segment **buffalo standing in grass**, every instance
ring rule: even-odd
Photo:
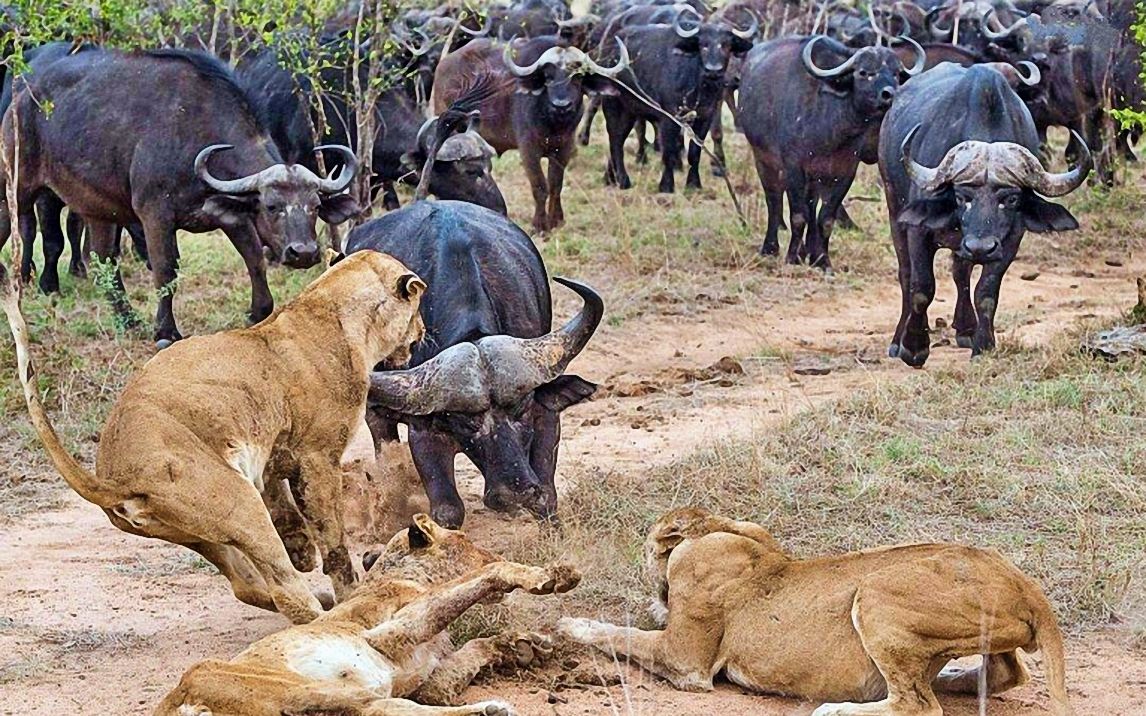
[[[455,455],[464,453],[485,477],[484,503],[495,511],[523,507],[542,519],[554,517],[557,499],[554,480],[560,435],[560,412],[590,397],[597,386],[575,375],[562,375],[567,364],[584,348],[603,316],[602,300],[587,286],[557,279],[580,295],[585,305],[578,317],[547,337],[553,320],[547,274],[531,238],[503,216],[470,204],[442,201],[420,202],[354,229],[348,239],[347,251],[376,250],[393,255],[424,279],[429,287],[420,305],[427,336],[414,353],[411,366],[426,364],[426,374],[410,385],[409,370],[400,374],[376,373],[371,395],[375,407],[409,424],[412,456],[425,485],[435,521],[454,528],[463,524],[465,510],[454,481]],[[452,349],[459,365],[479,364],[500,374],[491,383],[474,387],[472,367],[457,376],[434,366],[447,360]],[[423,417],[409,414],[422,412],[428,394],[451,394],[450,410]],[[376,437],[397,438],[397,432],[376,414],[370,419]],[[457,397],[470,389],[468,401]]]
[[[532,227],[541,233],[556,228],[565,222],[561,198],[565,169],[574,154],[573,136],[582,113],[584,93],[616,93],[610,80],[624,70],[629,61],[623,46],[615,67],[603,67],[559,36],[546,36],[502,45],[485,39],[474,40],[440,62],[435,78],[433,94],[435,111],[442,111],[472,87],[477,78],[489,77],[498,89],[474,107],[482,113],[480,132],[499,155],[511,149],[519,150],[535,204]],[[548,159],[547,173],[542,171],[542,159]]]
[[[27,89],[18,88],[2,126],[9,167],[20,161],[16,193],[21,228],[34,225],[33,203],[40,193],[48,189],[88,222],[94,252],[104,259],[112,258],[117,226],[142,223],[159,303],[154,336],[160,348],[180,338],[172,308],[178,258],[176,231],[223,231],[244,258],[252,283],[251,321],[259,321],[271,314],[274,302],[266,282],[267,259],[300,269],[314,265],[320,257],[314,224],[319,216],[335,224],[359,211],[352,198],[341,193],[351,182],[357,164],[349,148],[337,147],[347,165],[338,179],[325,179],[300,166],[285,164],[230,72],[218,60],[199,53],[169,50],[132,54],[92,50],[57,60],[27,79]],[[132,317],[117,269],[115,277],[118,312],[125,321]],[[0,212],[0,236],[7,239],[7,205]]]
[[[787,194],[792,229],[786,260],[794,264],[806,259],[814,266],[830,269],[828,242],[835,221],[861,161],[874,164],[880,124],[903,79],[921,71],[927,58],[921,47],[908,39],[916,55],[914,63],[906,67],[896,51],[882,46],[853,50],[820,35],[810,38],[787,38],[756,47],[748,56],[743,69],[740,90],[740,120],[752,150],[767,204],[768,222],[761,254],[778,255],[783,193]],[[822,199],[823,205],[817,217],[816,206]]]
[[[728,65],[733,55],[742,55],[750,50],[757,27],[754,19],[748,28],[740,29],[721,23],[701,22],[694,10],[678,10],[672,24],[659,24],[624,27],[617,34],[634,57],[628,71],[619,77],[621,82],[634,90],[603,97],[602,103],[610,147],[605,181],[626,190],[633,185],[624,164],[624,143],[638,121],[644,118],[657,124],[664,168],[657,190],[670,194],[675,190],[674,169],[681,165],[680,156],[684,144],[680,122],[688,124],[700,143],[705,140],[725,91]],[[699,168],[701,146],[693,141],[688,148],[689,168],[685,186],[697,189],[701,187]]]
[[[1002,279],[1027,231],[1044,232],[1073,230],[1079,225],[1068,210],[1041,197],[1060,197],[1081,186],[1092,166],[1090,152],[1077,134],[1073,135],[1082,164],[1063,174],[1048,173],[1037,158],[1039,137],[1030,113],[1002,73],[986,65],[966,68],[946,63],[907,83],[884,122],[879,144],[879,165],[887,197],[892,236],[898,260],[902,300],[901,315],[888,354],[920,368],[930,354],[927,311],[935,293],[934,258],[939,247],[954,252],[953,275],[958,294],[954,323],[959,345],[971,348],[974,356],[995,346],[994,321]],[[971,303],[970,279],[974,264],[984,266]]]

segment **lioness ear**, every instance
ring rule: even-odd
[[[330,267],[335,265],[346,258],[346,254],[332,249],[327,249],[326,256],[327,262],[327,266]]]
[[[668,554],[685,539],[684,535],[679,531],[679,528],[675,527],[658,536],[657,542],[660,547],[660,554]]]
[[[427,287],[425,283],[415,274],[409,273],[402,276],[398,279],[397,288],[397,293],[403,300],[412,300],[420,297]]]
[[[363,554],[362,560],[362,564],[364,571],[370,571],[380,556],[380,551],[376,550],[372,550]]]
[[[408,529],[407,534],[409,545],[411,549],[424,549],[430,546],[433,542],[431,536],[422,530],[417,524],[413,524]]]

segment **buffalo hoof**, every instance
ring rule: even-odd
[[[905,363],[913,368],[920,369],[923,367],[929,356],[929,348],[925,347],[917,351],[913,351],[900,343],[898,357]]]
[[[722,165],[714,163],[711,168],[711,172],[712,176],[719,178],[725,177],[727,173],[725,168]]]
[[[451,504],[435,506],[432,506],[431,512],[431,516],[434,521],[440,525],[449,529],[460,529],[465,519],[465,510],[464,505],[460,504],[455,505]]]
[[[901,349],[899,344],[894,342],[889,345],[887,352],[889,358],[895,358],[899,357]]]
[[[86,264],[80,263],[70,265],[69,272],[73,277],[81,279],[86,279],[88,275]]]
[[[759,253],[763,256],[778,256],[780,249],[778,242],[766,240],[759,249]]]
[[[633,185],[630,177],[626,174],[619,179],[615,182],[617,187],[622,190],[630,190]]]
[[[958,347],[966,349],[973,348],[973,336],[969,335],[956,335],[956,343]]]

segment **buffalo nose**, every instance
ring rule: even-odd
[[[879,92],[879,100],[882,106],[889,106],[894,99],[896,93],[894,88],[888,87],[883,87]]]
[[[287,246],[284,251],[283,256],[283,263],[288,266],[298,268],[306,268],[312,266],[317,263],[318,255],[318,246],[314,244],[293,243]]]
[[[994,237],[968,237],[963,242],[963,248],[972,258],[981,260],[989,257],[996,253],[999,247],[1000,243],[998,239]]]
[[[566,108],[572,104],[572,100],[569,98],[553,98],[551,101],[552,105],[557,108],[562,109]]]

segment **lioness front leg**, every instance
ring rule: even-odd
[[[719,643],[719,630],[696,629],[689,632],[696,639],[683,638],[673,631],[674,614],[670,612],[669,626],[663,631],[648,631],[580,618],[562,618],[557,625],[559,633],[574,641],[594,647],[615,659],[631,659],[648,671],[668,681],[679,690],[696,692],[713,690],[713,666],[716,647]]]
[[[304,517],[313,531],[321,553],[324,573],[330,577],[337,601],[342,602],[349,594],[357,581],[346,544],[342,516],[342,472],[340,462],[341,453],[307,455],[300,460],[299,493],[302,499],[299,505]]]
[[[424,705],[405,699],[383,699],[375,702],[360,712],[361,716],[516,716],[516,712],[509,703],[498,701],[487,701],[459,706],[434,706]]]
[[[507,664],[523,668],[537,665],[552,652],[552,640],[547,636],[530,633],[506,633],[494,637],[472,639],[440,663],[412,697],[419,703],[448,705],[457,703],[459,697],[483,668]]]
[[[444,630],[473,605],[501,593],[508,593],[520,588],[535,594],[550,594],[568,591],[580,582],[580,574],[569,566],[557,565],[541,568],[510,562],[495,562],[484,567],[474,576],[460,578],[430,591],[402,608],[389,620],[365,632],[364,636],[372,647],[385,654],[398,658],[394,651],[428,641]]]

